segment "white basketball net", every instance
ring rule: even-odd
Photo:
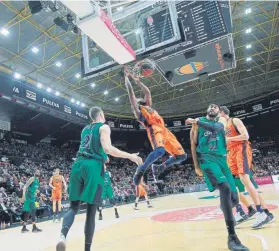
[[[156,64],[153,60],[149,59],[144,59],[139,61],[133,66],[125,66],[127,72],[133,76],[137,78],[141,78],[146,77],[142,75],[142,65],[145,64],[149,64],[152,69],[155,70],[156,68]]]

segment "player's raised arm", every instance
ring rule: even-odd
[[[100,134],[101,144],[103,148],[103,149],[106,153],[115,157],[129,159],[134,162],[138,165],[140,165],[142,164],[142,160],[138,155],[138,153],[134,154],[130,154],[126,152],[120,150],[113,146],[112,147],[111,140],[111,136],[110,138],[111,132],[110,127],[107,125],[103,125],[100,129]]]
[[[128,94],[131,105],[135,115],[138,118],[140,116],[140,112],[138,108],[137,100],[135,95],[134,92],[132,85],[127,75],[125,77],[125,84]]]
[[[249,140],[249,134],[246,127],[245,126],[241,120],[237,118],[233,118],[233,122],[237,129],[239,133],[239,135],[231,137],[227,137],[227,141],[238,141]]]
[[[148,87],[144,84],[137,78],[134,78],[134,79],[136,83],[141,89],[144,93],[145,95],[145,99],[144,97],[147,106],[152,106],[152,102],[151,93]]]

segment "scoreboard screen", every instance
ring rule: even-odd
[[[228,1],[181,1],[176,3],[176,7],[178,15],[178,18],[181,22],[186,42],[188,48],[201,44],[226,35],[232,32],[230,9]]]

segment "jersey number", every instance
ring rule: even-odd
[[[91,134],[87,134],[85,135],[80,147],[83,148],[90,149],[90,144],[92,135]]]

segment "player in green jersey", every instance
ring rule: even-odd
[[[192,127],[190,135],[191,141],[191,148],[195,169],[197,174],[204,177],[210,193],[216,189],[219,189],[221,206],[225,219],[228,232],[228,246],[229,250],[240,251],[248,251],[249,249],[242,245],[235,232],[235,223],[232,208],[239,203],[236,186],[235,187],[234,179],[227,164],[226,155],[227,152],[226,145],[225,131],[224,130],[226,122],[223,118],[219,118],[219,114],[220,110],[218,105],[214,104],[210,104],[207,110],[207,116],[202,118],[194,119],[190,118],[186,120],[186,124],[192,124]]]
[[[29,179],[25,185],[24,184],[23,191],[22,202],[24,202],[23,209],[23,216],[24,220],[23,227],[21,231],[23,233],[29,232],[29,231],[26,226],[31,213],[31,217],[33,226],[32,232],[42,232],[42,230],[37,227],[35,222],[36,210],[35,201],[36,203],[36,194],[40,184],[39,182],[40,172],[41,171],[37,170],[34,176]]]
[[[107,169],[106,164],[104,167],[105,172],[104,173],[104,186],[103,190],[102,197],[103,202],[102,205],[105,205],[106,199],[109,199],[111,205],[114,207],[115,215],[116,218],[119,218],[119,216],[115,199],[112,185],[116,185],[115,184],[110,172]],[[103,219],[102,212],[102,206],[98,208],[99,214],[99,220],[101,220]]]
[[[142,159],[136,154],[131,154],[122,151],[111,145],[111,131],[109,126],[105,124],[105,117],[101,107],[92,107],[89,112],[92,123],[86,126],[81,133],[81,142],[76,159],[72,166],[69,185],[69,192],[70,208],[64,217],[62,227],[60,239],[56,247],[57,251],[66,251],[66,237],[74,221],[76,215],[79,209],[80,203],[82,201],[87,203],[87,207],[85,227],[85,251],[90,251],[90,250],[95,229],[95,217],[97,209],[101,202],[101,196],[104,184],[104,166],[106,159],[107,161],[108,154],[116,157],[129,159],[138,165],[142,164]]]

